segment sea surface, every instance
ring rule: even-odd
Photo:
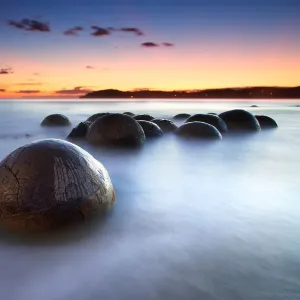
[[[109,172],[117,194],[115,206],[105,219],[98,222],[88,223],[54,238],[46,235],[41,238],[20,238],[1,231],[0,236],[0,300],[9,300],[166,300],[300,300],[300,106],[300,101],[225,100],[213,101],[99,101],[79,100],[59,101],[1,100],[0,105],[0,160],[18,147],[37,139],[50,138],[65,139],[72,127],[60,128],[42,128],[40,124],[44,117],[52,113],[61,113],[69,117],[74,126],[96,112],[119,112],[150,113],[157,117],[171,117],[179,112],[196,113],[221,112],[233,108],[244,108],[256,114],[265,114],[276,119],[279,129],[239,136],[226,136],[220,141],[195,142],[181,140],[170,134],[154,141],[148,141],[141,150],[106,150],[90,146],[84,142],[77,143],[103,163]],[[254,103],[260,107],[251,108]]]

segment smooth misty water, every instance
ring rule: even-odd
[[[240,137],[226,137],[220,142],[193,142],[181,141],[170,135],[156,141],[148,142],[141,151],[116,150],[109,152],[89,146],[85,143],[79,144],[102,162],[110,173],[117,195],[116,205],[104,221],[88,224],[63,236],[35,241],[9,237],[3,231],[0,236],[0,299],[7,300],[24,299],[28,300],[149,299],[260,300],[300,300],[300,108],[294,107],[300,103],[281,102],[255,102],[260,108],[249,108],[250,102],[223,101],[216,102],[78,102],[0,102],[0,160],[16,148],[31,141],[47,137],[64,138],[71,128],[49,129],[39,127],[42,118],[51,113],[62,113],[68,116],[74,124],[97,112],[116,111],[150,112],[156,116],[171,116],[179,112],[220,112],[230,108],[245,108],[258,114],[266,114],[274,118],[279,124],[279,129]]]

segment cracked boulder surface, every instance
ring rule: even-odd
[[[59,139],[46,139],[36,141],[18,148],[6,157],[0,164],[0,222],[2,226],[13,229],[40,231],[53,229],[73,222],[83,221],[95,212],[104,211],[113,205],[115,200],[115,192],[109,174],[103,165],[87,152],[74,144]]]
[[[226,111],[218,115],[226,124],[229,132],[230,131],[257,131],[261,130],[260,124],[253,114],[245,110],[241,109],[236,109],[232,110]]]
[[[185,123],[198,121],[201,122],[207,123],[214,126],[215,127],[222,133],[227,132],[227,126],[225,122],[218,116],[210,114],[195,114],[187,119],[185,122]]]
[[[65,116],[61,114],[50,114],[52,115],[48,115],[42,122],[41,125],[44,126],[67,126],[71,125],[71,123],[69,119]]]
[[[144,131],[146,137],[148,138],[157,137],[161,137],[163,134],[163,132],[158,125],[150,121],[139,120],[138,123],[140,124]]]
[[[198,121],[193,121],[195,122],[189,122],[182,125],[177,129],[176,134],[181,137],[189,138],[210,139],[222,139],[222,135],[221,134],[216,127],[207,123],[202,122]]]
[[[145,141],[145,134],[142,128],[136,120],[129,116],[123,114],[119,114],[110,114],[102,117],[98,119],[92,123],[88,130],[87,137],[88,142],[94,145],[105,146],[128,147],[134,147],[143,145]]]
[[[164,133],[173,132],[178,128],[176,124],[172,121],[167,119],[154,119],[150,121],[158,125]]]

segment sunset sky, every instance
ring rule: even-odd
[[[53,0],[49,1],[33,0],[10,0],[1,5],[0,16],[0,98],[33,97],[77,97],[91,90],[114,88],[122,90],[143,89],[181,90],[265,85],[296,86],[300,84],[300,0],[235,1],[225,0],[196,0],[192,1],[142,0],[95,0],[75,1]]]

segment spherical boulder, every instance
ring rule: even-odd
[[[122,114],[109,114],[97,119],[97,120],[92,123],[88,130],[87,136],[87,140],[94,145],[127,147],[134,146],[141,146],[145,141],[145,135],[143,130],[140,124],[136,120],[129,116]]]
[[[41,123],[42,126],[67,126],[71,125],[71,123],[69,119],[65,116],[61,114],[50,114],[52,115],[48,115]]]
[[[131,112],[124,112],[123,114],[133,117],[135,116],[135,114]]]
[[[144,131],[146,137],[149,138],[156,137],[160,137],[163,135],[163,131],[161,129],[158,125],[150,121],[139,120],[138,123],[140,124]]]
[[[6,157],[0,164],[0,222],[3,226],[13,229],[44,230],[53,229],[73,222],[82,221],[94,212],[102,212],[113,205],[115,200],[115,192],[109,174],[102,164],[87,152],[74,144],[59,139],[46,139],[36,141],[18,148]]]
[[[190,114],[184,113],[180,113],[176,115],[172,118],[175,120],[185,120],[191,116]]]
[[[210,113],[207,114],[211,115],[217,115],[219,114],[215,113],[210,112]]]
[[[262,115],[255,115],[255,116],[259,123],[261,128],[263,129],[267,129],[276,128],[278,127],[278,125],[275,120],[268,116]]]
[[[175,123],[170,120],[166,119],[154,119],[150,122],[152,122],[158,125],[164,133],[173,132],[178,128]]]
[[[134,116],[134,119],[137,120],[141,120],[150,121],[154,119],[154,117],[148,114],[140,114],[142,115],[138,115]]]
[[[239,109],[233,109],[235,110],[230,110],[219,114],[219,117],[224,120],[227,126],[229,131],[231,130],[234,131],[257,131],[261,129],[258,121],[253,114],[245,110]]]
[[[72,130],[68,136],[68,138],[72,138],[74,139],[79,138],[83,138],[85,137],[89,127],[91,123],[92,122],[84,121],[86,122],[81,122],[74,128]]]
[[[227,132],[227,126],[225,122],[218,116],[210,114],[195,114],[187,119],[185,122],[185,123],[198,121],[201,122],[207,123],[214,126],[222,133]]]
[[[183,137],[189,138],[206,139],[222,139],[222,135],[221,134],[216,127],[207,123],[202,122],[198,121],[193,121],[195,122],[191,122],[185,123],[179,127],[176,131],[176,135]]]
[[[110,113],[98,113],[96,114],[95,114],[89,117],[86,121],[91,122],[93,122],[100,117],[101,117]]]

